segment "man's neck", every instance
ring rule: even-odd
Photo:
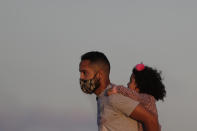
[[[94,92],[96,95],[97,96],[99,96],[107,87],[110,83],[110,80],[106,81],[105,83],[101,83],[100,87]]]

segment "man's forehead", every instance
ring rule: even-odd
[[[92,62],[88,60],[85,60],[81,61],[79,66],[80,70],[90,69],[94,69],[93,70],[97,68],[97,65],[96,65],[92,63],[90,63]]]
[[[88,60],[83,60],[80,62],[80,66],[88,66],[90,63],[90,61]]]
[[[84,60],[80,62],[79,66],[79,70],[86,70],[90,68],[90,61],[88,60]]]

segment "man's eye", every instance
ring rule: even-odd
[[[84,71],[84,75],[87,75],[89,73],[85,72]]]

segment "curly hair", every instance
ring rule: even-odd
[[[161,77],[161,71],[159,71],[156,69],[150,68],[152,67],[145,66],[145,68],[141,71],[139,71],[135,68],[133,68],[133,73],[137,87],[138,89],[139,87],[139,93],[144,93],[154,96],[154,97],[158,102],[158,100],[162,100],[163,102],[165,95],[166,97],[166,92],[164,84],[162,82],[163,79]]]

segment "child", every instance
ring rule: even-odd
[[[133,70],[132,74],[130,78],[130,82],[128,84],[128,88],[126,88],[122,86],[116,86],[108,90],[108,95],[110,95],[115,93],[119,93],[134,100],[139,101],[145,108],[147,110],[158,117],[157,109],[156,106],[155,102],[159,100],[163,100],[166,94],[165,87],[163,83],[162,84],[162,79],[160,75],[162,73],[157,71],[157,70],[147,66],[144,66],[144,64],[137,64],[133,69]],[[142,124],[138,122],[139,123],[138,125],[139,131],[143,131],[143,126]]]

